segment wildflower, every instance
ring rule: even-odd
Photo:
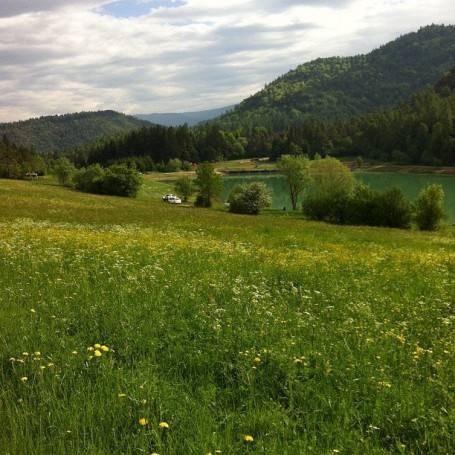
[[[102,355],[102,354],[98,349],[94,351],[94,356],[97,357],[101,357]]]
[[[243,439],[244,439],[245,442],[250,443],[254,441],[254,438],[250,435],[245,435]]]
[[[22,354],[23,356],[27,356],[30,354],[27,352],[23,352]]]
[[[22,377],[21,376],[21,381],[24,382],[28,381],[28,377],[24,377],[26,376]]]
[[[36,312],[36,310],[32,308],[31,310],[30,310],[32,314],[35,314]]]
[[[41,365],[40,368],[42,370],[44,370],[46,367],[43,365]]]
[[[296,358],[292,361],[295,363],[302,363],[302,359],[298,358]]]
[[[94,347],[91,346],[87,348],[87,351],[92,352],[94,351]]]
[[[97,343],[95,344],[94,345],[95,350],[96,349],[100,349],[101,347],[101,345]]]
[[[257,363],[261,361],[260,357],[255,357],[254,360],[254,362],[258,362]]]
[[[119,392],[118,397],[122,398],[126,397],[126,394],[124,393],[120,393]]]
[[[47,366],[49,367],[53,367],[54,365],[54,363],[50,362],[50,364],[49,362]]]
[[[391,384],[387,382],[383,381],[380,381],[376,384],[380,387],[390,388],[391,386]]]
[[[40,351],[36,351],[35,350],[34,355],[37,357],[41,356],[41,352]]]
[[[160,422],[159,425],[160,428],[169,428],[169,424],[168,423],[163,421],[164,422]]]
[[[92,360],[94,356],[92,355],[91,354],[88,358],[89,362],[90,361]]]
[[[72,355],[76,356],[78,353],[77,351],[72,351]]]
[[[144,426],[148,424],[148,419],[144,418],[140,418],[142,419],[139,419],[139,424],[142,426]]]
[[[109,348],[107,346],[103,345],[99,348],[104,352],[108,352],[109,350]]]
[[[404,344],[405,342],[405,338],[402,336],[400,335],[396,337],[397,339],[398,340],[402,343]]]

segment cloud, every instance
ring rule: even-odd
[[[31,13],[46,12],[62,10],[69,10],[74,8],[85,9],[85,10],[102,6],[103,4],[112,3],[112,0],[34,0],[2,0],[2,3],[0,11],[0,17],[9,17]]]
[[[318,57],[364,53],[399,36],[429,23],[455,23],[455,16],[451,0],[435,0],[431,3],[421,0],[373,0],[366,2],[359,0],[284,0],[279,2],[270,0],[228,0],[217,2],[202,0],[129,0],[133,9],[128,9],[126,1],[86,0],[0,0],[0,91],[2,95],[0,106],[0,121],[11,121],[35,116],[88,110],[111,109],[129,113],[146,112],[173,112],[209,109],[239,102],[282,74],[300,64]],[[136,15],[131,13],[139,3],[146,8]],[[111,10],[116,5],[126,9]]]

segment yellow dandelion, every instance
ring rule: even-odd
[[[94,345],[95,350],[96,349],[100,349],[101,347],[101,345],[97,343],[95,344]]]
[[[76,356],[78,353],[77,351],[72,351],[72,355]]]
[[[102,355],[102,354],[98,349],[94,351],[94,356],[97,357],[101,357]]]
[[[87,348],[87,351],[92,352],[94,351],[94,347],[91,346]]]
[[[32,308],[30,311],[33,315],[34,314],[36,313],[36,310]]]
[[[109,348],[107,346],[103,345],[99,348],[104,352],[108,352],[109,350]]]
[[[261,361],[260,357],[255,357],[254,360],[254,362],[258,362],[257,363]]]
[[[296,358],[292,361],[295,363],[302,363],[302,359],[298,358]]]
[[[168,423],[163,421],[164,422],[160,422],[159,425],[160,428],[169,428],[169,424]]]
[[[245,442],[250,443],[254,441],[254,438],[250,435],[245,435],[243,439],[244,439]]]
[[[46,368],[43,364],[41,367],[40,365],[40,369],[43,370]]]
[[[139,424],[142,426],[144,426],[148,424],[148,419],[144,418],[140,418],[142,419],[139,419]]]
[[[90,355],[88,358],[89,362],[90,361],[95,357],[92,355]]]
[[[40,351],[36,351],[35,350],[34,355],[37,357],[41,356],[41,352]]]
[[[152,455],[160,455],[158,453],[154,452],[152,453],[150,454]]]
[[[49,367],[49,368],[54,366],[54,363],[51,362],[46,365]]]
[[[28,377],[24,376],[25,377],[21,377],[21,381],[24,382],[28,381]]]
[[[30,354],[27,352],[23,352],[22,354],[23,356],[27,356]]]
[[[119,392],[118,397],[122,398],[126,397],[126,394],[124,393],[120,393]]]

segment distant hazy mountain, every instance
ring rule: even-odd
[[[47,152],[66,151],[101,139],[118,135],[146,126],[150,126],[149,122],[109,110],[107,111],[87,112],[50,116],[45,116],[28,120],[9,123],[0,123],[0,138],[5,134],[10,142],[41,153]]]
[[[163,113],[141,114],[134,115],[136,118],[149,121],[149,122],[166,126],[177,126],[187,124],[193,126],[201,122],[215,118],[234,108],[234,105],[216,109],[200,111],[179,113]]]
[[[264,89],[241,102],[232,110],[221,117],[221,125],[227,128],[235,129],[241,126],[264,126],[276,131],[282,131],[289,126],[300,124],[304,118],[315,117],[323,120],[344,119],[390,107],[401,101],[405,101],[414,92],[436,82],[455,62],[455,26],[431,25],[414,32],[404,35],[374,50],[368,54],[351,57],[321,58],[301,65],[267,85]]]

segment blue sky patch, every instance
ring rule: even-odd
[[[148,14],[152,9],[156,9],[160,7],[165,7],[169,8],[183,6],[186,2],[179,0],[174,1],[170,0],[152,0],[146,1],[142,0],[123,0],[103,6],[102,13],[112,16],[125,18],[142,16]]]

